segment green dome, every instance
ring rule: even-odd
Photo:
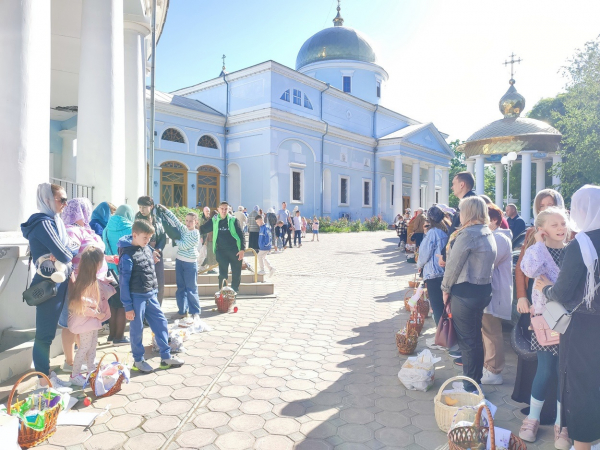
[[[315,62],[331,60],[344,60],[359,61],[371,63],[377,63],[377,59],[374,50],[365,37],[352,28],[341,26],[334,26],[320,31],[308,39],[301,48],[298,54],[296,62],[296,71],[307,65]]]

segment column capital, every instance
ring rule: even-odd
[[[533,154],[540,153],[536,150],[521,150],[523,151],[517,152],[518,155],[527,154]]]
[[[125,20],[124,23],[124,30],[128,30],[136,32],[142,35],[142,36],[146,36],[150,34],[151,30],[149,26],[148,25],[137,22],[136,22]]]
[[[476,160],[480,159],[484,159],[486,155],[474,155],[476,156],[472,156],[470,159]]]
[[[77,131],[75,130],[62,130],[57,133],[61,138],[65,139],[65,138],[69,139],[73,139],[77,138]]]

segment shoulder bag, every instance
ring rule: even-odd
[[[451,303],[450,298],[446,303],[443,314],[439,321],[435,337],[435,344],[449,349],[455,345],[457,341],[452,319],[451,307]]]
[[[32,286],[28,287],[31,268],[32,258],[30,253],[28,264],[28,273],[26,283],[26,290],[22,293],[23,299],[29,306],[36,306],[56,296],[58,288],[56,283],[49,279],[46,279]]]
[[[542,316],[547,324],[547,326],[555,332],[561,334],[565,333],[572,319],[572,314],[583,304],[583,300],[573,311],[570,312],[560,303],[553,301],[546,303],[544,312]]]
[[[552,329],[549,324],[545,319],[545,315],[531,316],[531,326],[536,336],[538,343],[542,346],[549,346],[559,344],[560,337],[560,333]]]

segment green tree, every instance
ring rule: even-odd
[[[530,118],[540,120],[545,122],[556,128],[560,128],[559,121],[565,114],[565,105],[564,105],[566,94],[562,93],[553,98],[546,98],[539,100],[533,108],[528,112],[527,117]]]
[[[600,39],[586,43],[583,50],[578,50],[568,66],[564,68],[563,74],[568,78],[566,92],[563,97],[564,111],[563,115],[556,114],[557,126],[563,135],[562,148],[563,163],[556,166],[552,169],[560,173],[561,183],[561,192],[568,202],[572,194],[583,185],[589,183],[600,184]]]
[[[455,156],[451,161],[451,165],[449,173],[449,181],[450,185],[449,190],[449,206],[453,208],[457,208],[459,200],[453,193],[451,188],[451,184],[453,179],[456,174],[462,171],[466,171],[465,157],[464,153],[458,151],[457,148],[461,143],[459,139],[457,139],[449,143],[450,148],[453,150]]]

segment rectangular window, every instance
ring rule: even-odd
[[[339,205],[342,206],[348,206],[349,204],[349,177],[340,177],[339,192]]]
[[[293,92],[293,103],[297,105],[302,105],[302,94],[300,90],[294,89]]]
[[[303,203],[303,171],[299,170],[291,170],[291,183],[292,203]]]
[[[394,203],[394,184],[391,184],[391,204],[393,207]]]
[[[439,192],[436,191],[435,196],[435,202],[438,203],[439,203]]]
[[[378,81],[377,84],[376,90],[376,94],[377,98],[380,98],[381,96],[381,82]]]
[[[363,207],[371,206],[371,184],[370,180],[363,180]]]
[[[351,93],[351,77],[349,76],[343,76],[343,92],[350,93]]]

